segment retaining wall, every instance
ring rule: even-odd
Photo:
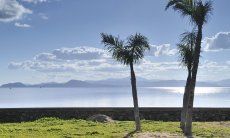
[[[131,108],[9,108],[5,109],[0,109],[0,122],[16,122],[31,121],[44,117],[56,117],[64,119],[70,119],[74,118],[79,119],[86,119],[91,116],[97,114],[104,114],[109,116],[116,120],[133,120],[133,109]],[[180,120],[180,116],[181,108],[140,108],[140,115],[142,119],[150,120],[173,121],[178,121]],[[193,117],[194,121],[230,121],[230,108],[195,108],[193,113]]]

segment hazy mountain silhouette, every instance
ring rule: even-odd
[[[223,87],[229,87],[230,85],[230,79],[225,79],[227,80],[222,80],[217,82],[217,84],[222,86]]]
[[[56,82],[48,83],[44,83],[35,85],[31,85],[31,87],[87,87],[92,85],[88,83],[83,81],[77,80],[71,80],[65,83],[54,83]]]
[[[6,88],[10,88],[17,87],[18,88],[22,87],[26,87],[28,86],[20,82],[16,82],[14,83],[3,84],[1,87]]]
[[[12,88],[27,87],[38,87],[42,88],[44,87],[48,88],[53,87],[87,87],[94,86],[94,85],[84,81],[75,80],[71,80],[65,83],[58,83],[54,82],[44,83],[32,85],[26,85],[22,83],[16,82],[18,83],[10,83],[2,85],[1,87],[6,88]]]
[[[185,80],[151,80],[139,77],[137,77],[137,85],[140,87],[184,87],[184,86],[186,82]],[[126,77],[128,78],[116,79],[109,79],[97,81],[89,81],[89,82],[100,85],[101,84],[106,84],[112,86],[130,86],[130,78]],[[220,87],[222,86],[221,84],[223,83],[209,82],[197,82],[197,86],[202,87]],[[230,84],[228,85],[229,87],[230,85]]]
[[[110,79],[95,81],[90,81],[70,80],[70,81],[63,83],[59,83],[53,82],[37,84],[34,85],[24,84],[20,82],[4,84],[0,87],[3,88],[31,88],[29,87],[46,88],[55,87],[59,88],[64,87],[62,88],[81,87],[128,87],[132,84],[130,84],[130,79],[128,76],[127,78],[115,79]],[[138,87],[184,87],[185,83],[185,80],[150,80],[143,78],[137,77],[137,83]],[[214,82],[197,82],[197,86],[202,87],[230,87],[230,79],[226,80],[225,80]]]

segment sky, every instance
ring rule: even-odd
[[[98,80],[114,78],[121,78],[129,76],[129,68],[116,62],[106,50],[101,42],[100,33],[104,32],[116,36],[124,40],[129,36],[136,33],[140,33],[148,38],[151,45],[151,50],[145,53],[145,58],[135,65],[136,76],[148,79],[174,80],[186,80],[186,69],[180,66],[176,44],[180,41],[180,36],[183,32],[192,30],[193,26],[188,19],[183,17],[178,13],[170,9],[165,12],[165,7],[167,0],[86,0],[0,0],[0,77],[1,75],[0,84],[12,82],[36,83],[45,82],[64,82],[71,79],[82,80]],[[198,81],[214,81],[230,79],[230,20],[229,16],[230,10],[230,0],[213,0],[213,12],[203,30],[202,53],[198,74]]]

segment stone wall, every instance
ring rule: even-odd
[[[10,109],[0,109],[0,122],[17,122],[30,121],[38,119],[44,117],[56,117],[64,119],[70,119],[74,118],[79,119],[86,119],[91,116],[97,114],[104,114],[109,116],[116,120],[133,120],[133,109],[131,108],[12,108]],[[140,114],[142,119],[150,120],[173,121],[179,121],[180,119],[180,114],[181,108],[140,108]],[[194,121],[230,121],[230,108],[195,108],[194,111],[193,117]]]

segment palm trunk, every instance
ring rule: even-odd
[[[190,88],[189,93],[190,93],[189,95],[188,108],[188,112],[187,116],[186,123],[185,135],[188,136],[192,136],[192,114],[193,110],[194,94],[196,84],[196,80],[199,63],[199,60],[201,48],[202,32],[202,25],[199,25],[198,28],[198,32],[196,42],[195,48],[194,59],[192,71],[192,77],[191,82],[189,88]]]
[[[140,117],[139,114],[138,99],[137,93],[136,82],[135,71],[134,73],[133,63],[130,63],[131,77],[132,93],[133,98],[134,110],[134,114],[136,129],[136,131],[141,131]]]
[[[188,67],[188,75],[186,84],[184,92],[183,101],[183,106],[181,112],[181,119],[180,126],[183,132],[185,131],[185,127],[187,112],[188,108],[187,104],[188,106],[189,91],[188,87],[190,83],[191,77],[191,71]]]

